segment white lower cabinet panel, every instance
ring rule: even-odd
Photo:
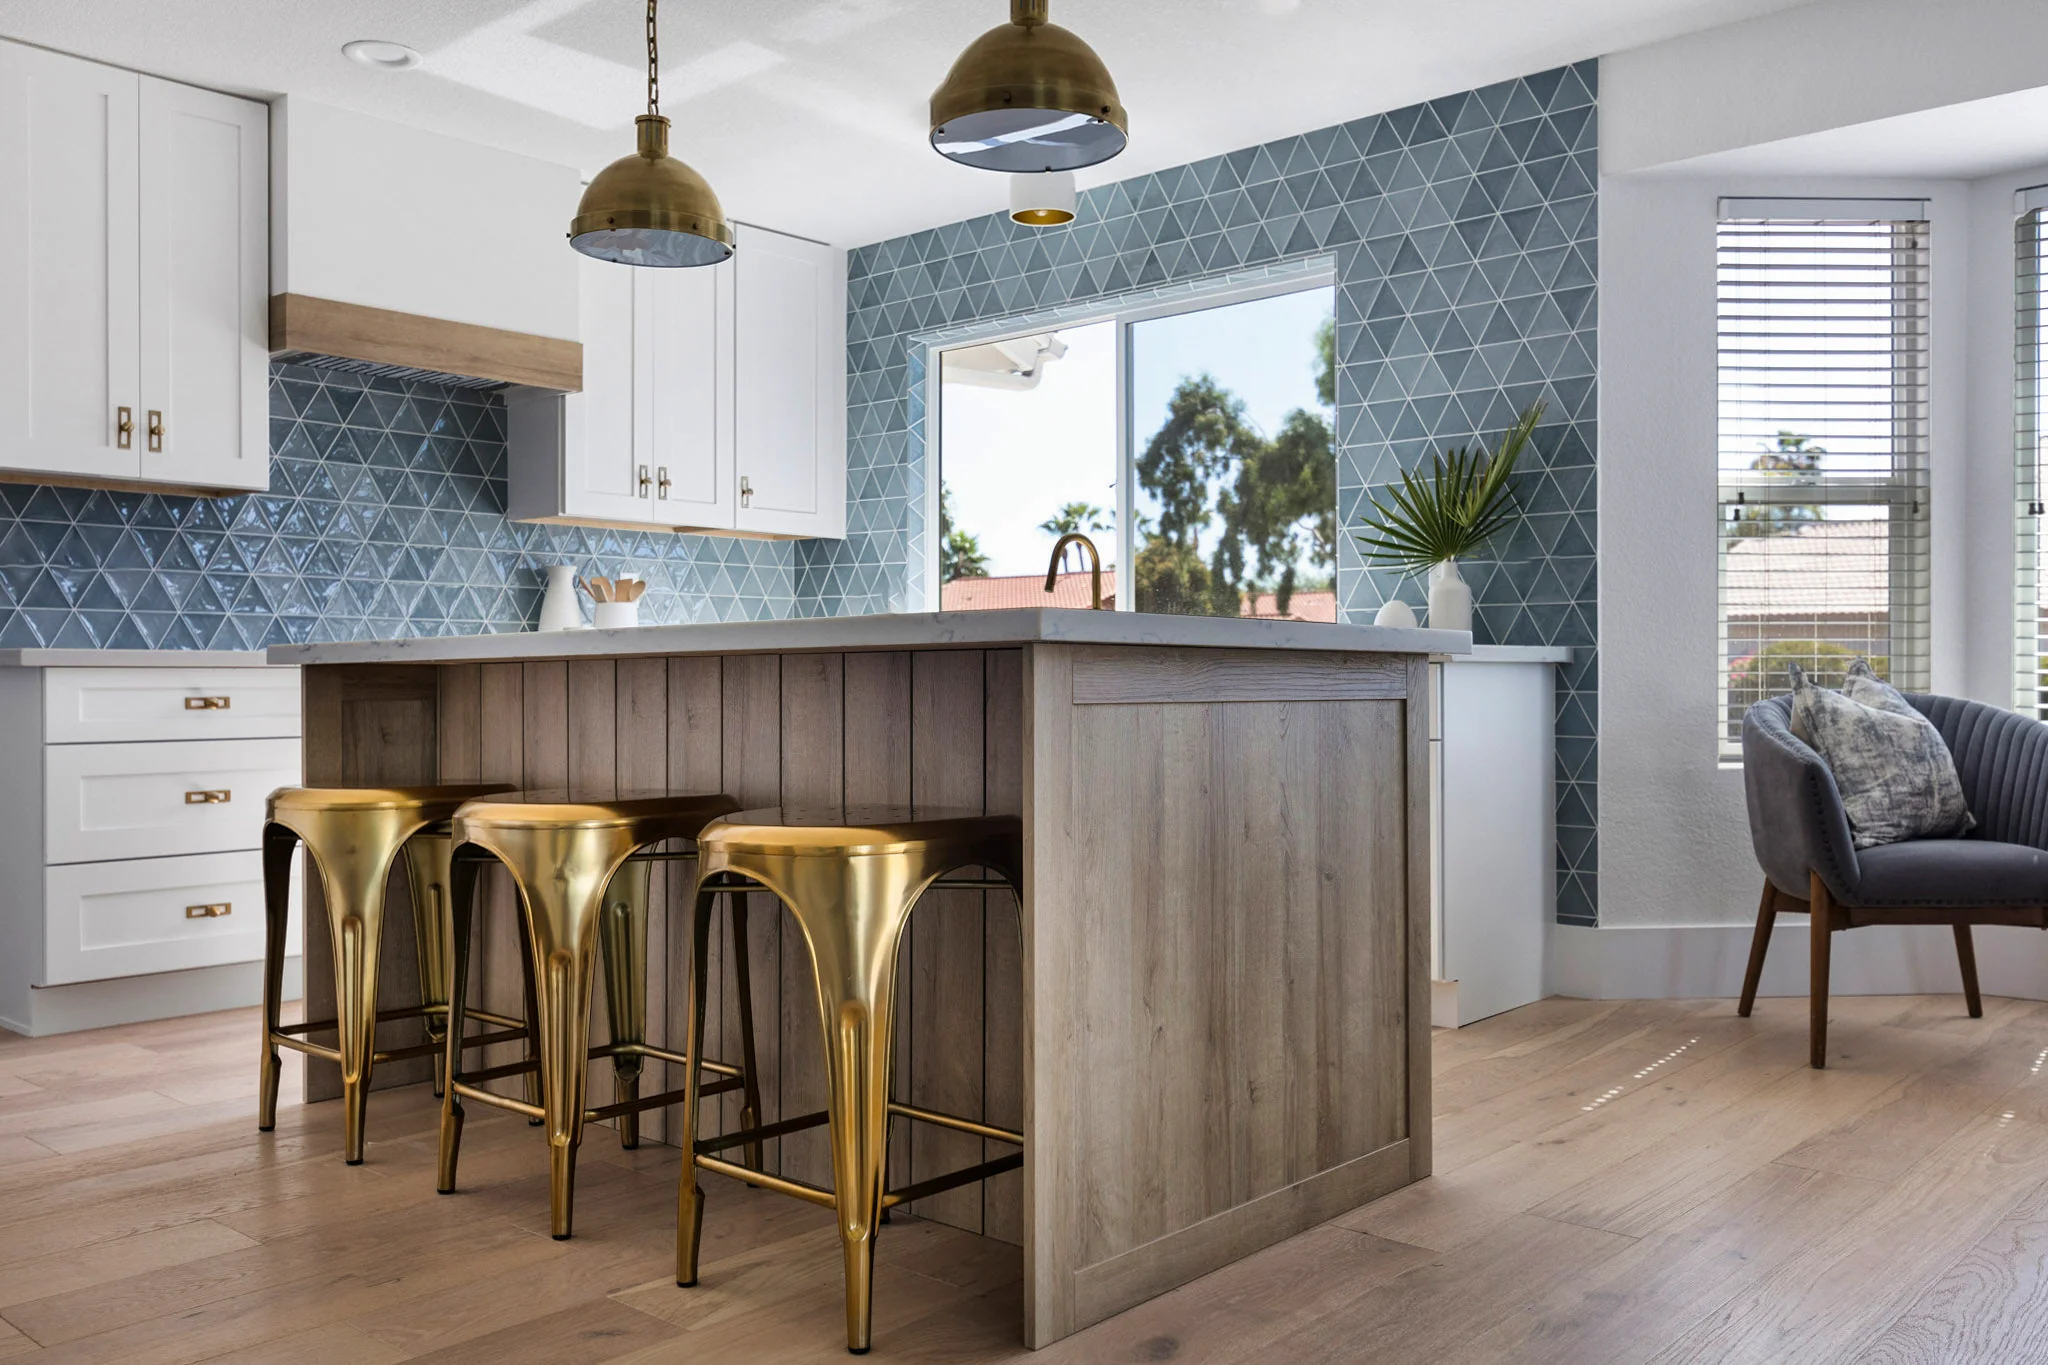
[[[262,960],[265,949],[261,853],[247,851],[48,867],[45,873],[47,930],[44,986]],[[299,914],[293,912],[286,955],[300,953]]]
[[[286,737],[300,733],[300,680],[296,668],[125,668],[91,667],[45,669],[45,742],[52,744],[67,743]]]
[[[52,745],[45,750],[45,861],[55,864],[247,849],[259,839],[263,805],[270,791],[300,781],[300,741],[287,738],[178,743],[131,743]]]

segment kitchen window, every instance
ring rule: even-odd
[[[1335,370],[1334,289],[1326,272],[1276,285],[1213,290],[1035,331],[1010,331],[931,351],[938,482],[930,513],[940,529],[929,566],[941,610],[1090,605],[1091,567],[1078,545],[1064,551],[1052,596],[1043,589],[1053,545],[1067,532],[1085,533],[1101,550],[1104,594],[1122,611],[1336,620]]]
[[[1839,686],[1850,662],[1860,656],[1902,689],[1928,686],[1928,471],[1929,225],[1921,201],[1723,200],[1717,232],[1720,703],[1720,750],[1724,758],[1739,758],[1742,714],[1755,701],[1787,691],[1794,662],[1824,685]]]

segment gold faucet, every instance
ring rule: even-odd
[[[1091,610],[1114,610],[1105,604],[1103,594],[1101,557],[1097,548],[1088,536],[1078,533],[1068,533],[1058,540],[1053,550],[1043,591],[1049,594],[1055,592],[1064,550],[1070,544],[1077,544],[1084,548],[1091,565]]]

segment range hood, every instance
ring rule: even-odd
[[[578,260],[562,234],[583,187],[577,169],[288,96],[272,104],[270,349],[275,358],[329,357],[392,372],[422,372],[565,393],[582,389]]]

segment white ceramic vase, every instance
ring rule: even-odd
[[[1448,559],[1432,567],[1428,576],[1428,628],[1471,632],[1473,599],[1470,586],[1463,578],[1455,559]]]
[[[539,631],[557,631],[577,629],[583,624],[575,583],[576,571],[573,565],[552,565],[546,570],[547,584],[542,604],[538,627]]]
[[[639,601],[626,602],[597,602],[594,608],[594,624],[596,629],[605,630],[632,627],[639,625]]]
[[[1381,627],[1414,628],[1418,624],[1415,612],[1408,603],[1398,598],[1393,598],[1384,603],[1375,615],[1374,624]]]

